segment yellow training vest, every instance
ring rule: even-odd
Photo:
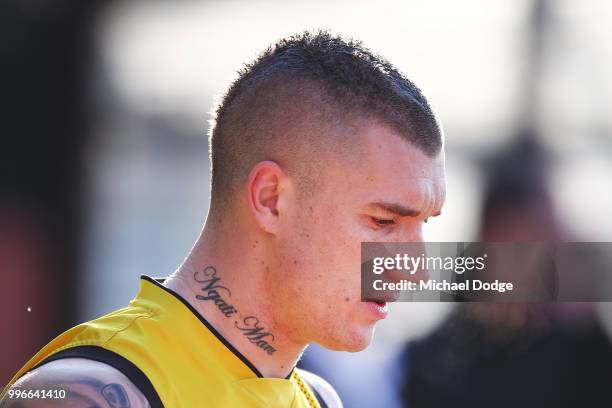
[[[321,408],[315,396],[299,374],[299,369],[295,368],[288,379],[262,377],[255,367],[230,344],[179,295],[147,276],[141,276],[139,293],[127,307],[69,329],[53,340],[34,356],[26,364],[12,379],[5,389],[27,372],[58,352],[82,346],[95,346],[112,352],[128,360],[147,377],[165,408],[234,407],[264,407]]]

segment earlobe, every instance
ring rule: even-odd
[[[280,214],[279,207],[279,198],[281,191],[281,186],[286,178],[286,175],[279,165],[272,161],[265,161],[257,164],[250,172],[247,185],[249,206],[257,224],[265,231],[271,233],[275,232],[278,219]]]

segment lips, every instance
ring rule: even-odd
[[[374,296],[363,299],[364,302],[372,302],[376,303],[380,305],[384,305],[386,303],[391,303],[396,302],[399,296],[399,293],[395,292],[391,293],[381,293]]]
[[[378,299],[376,300],[369,300],[362,303],[364,310],[368,310],[368,316],[372,316],[376,320],[384,319],[387,315],[389,310],[389,304],[386,302]]]

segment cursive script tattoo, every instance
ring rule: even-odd
[[[214,303],[219,311],[227,318],[233,317],[239,319],[234,321],[235,328],[239,329],[242,333],[250,342],[266,352],[269,356],[278,350],[269,343],[274,342],[275,336],[260,325],[259,319],[254,316],[248,316],[243,318],[235,307],[228,300],[233,296],[229,288],[221,284],[221,278],[217,276],[217,270],[212,266],[208,266],[202,271],[196,271],[193,278],[196,282],[205,285],[200,289],[205,294],[197,294],[196,299],[203,301],[208,301]]]
[[[228,303],[221,294],[220,291],[225,291],[228,297],[231,297],[231,291],[226,287],[219,284],[220,278],[216,276],[217,274],[216,269],[212,266],[207,266],[201,273],[198,271],[194,273],[194,278],[196,282],[206,284],[201,290],[207,294],[205,295],[196,295],[197,300],[212,301],[217,307],[226,317],[230,317],[236,313],[237,311],[234,306]]]
[[[241,324],[235,323],[235,327],[242,331],[245,337],[253,344],[266,351],[268,355],[272,355],[277,350],[264,339],[268,338],[271,342],[275,339],[274,335],[266,331],[261,327],[259,325],[259,319],[254,316],[248,316],[243,319]]]

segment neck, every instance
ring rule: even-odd
[[[256,238],[231,240],[210,232],[205,228],[198,241],[179,269],[170,276],[164,284],[187,300],[220,334],[254,365],[263,376],[284,378],[290,373],[306,347],[306,343],[292,340],[289,335],[291,331],[278,321],[278,312],[282,305],[275,304],[264,274],[272,265],[265,260],[262,240]]]

